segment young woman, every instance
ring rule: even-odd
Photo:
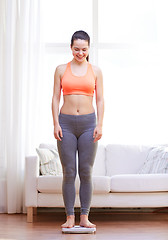
[[[71,41],[71,48],[73,57],[72,61],[62,65],[57,66],[54,77],[54,85],[52,103],[52,109],[54,128],[54,135],[57,140],[57,146],[63,170],[63,182],[62,187],[63,197],[67,220],[61,227],[70,228],[75,225],[74,205],[75,201],[75,189],[76,167],[76,154],[78,150],[78,170],[80,181],[80,188],[79,193],[81,206],[80,215],[80,226],[87,227],[96,227],[88,219],[90,208],[92,193],[92,170],[99,140],[102,136],[102,130],[104,111],[103,84],[103,79],[101,70],[96,66],[91,65],[88,61],[90,42],[90,37],[85,31],[78,31],[73,34]],[[92,104],[94,92],[95,92],[97,112],[97,118],[96,116],[94,108]],[[61,92],[61,87],[63,92],[63,105],[59,111],[59,107]]]

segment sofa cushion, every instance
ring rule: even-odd
[[[110,188],[111,192],[155,192],[168,191],[168,174],[123,174],[121,175],[115,175],[111,177],[111,186]]]
[[[64,174],[62,172],[62,168],[58,153],[56,149],[40,148],[36,148],[36,150],[38,154],[40,162],[40,170],[42,175],[56,175],[56,176]]]
[[[62,181],[63,177],[61,176],[39,176],[37,179],[37,190],[42,193],[62,193]],[[110,191],[110,177],[104,176],[93,176],[93,193],[96,194],[100,194],[109,193]],[[79,193],[79,186],[80,184],[79,177],[77,177],[75,183],[76,188],[76,192]]]
[[[96,194],[102,194],[109,193],[110,191],[110,184],[111,178],[107,176],[93,176],[93,193]]]
[[[157,146],[150,150],[148,154],[145,162],[142,167],[138,172],[139,174],[143,174],[160,173],[168,173],[168,147],[164,146]]]
[[[151,148],[150,146],[134,145],[126,145],[112,144],[108,144],[106,147],[106,162],[107,176],[117,175],[122,174],[134,174],[138,172],[138,171],[142,166],[145,161],[146,157],[148,153]]]

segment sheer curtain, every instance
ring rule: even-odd
[[[38,122],[40,121],[38,112],[41,110],[40,99],[41,90],[43,86],[42,77],[42,70],[43,43],[40,41],[41,37],[41,15],[40,0],[28,0],[24,1],[20,0],[1,0],[0,3],[0,73],[0,213],[18,213],[24,211],[24,172],[25,164],[24,160],[26,155],[33,155],[35,146],[37,146],[39,142]]]

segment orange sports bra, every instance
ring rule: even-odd
[[[66,64],[68,65],[67,66],[62,78],[61,79],[61,86],[63,93],[63,95],[78,94],[92,96],[94,95],[95,85],[96,81],[94,73],[92,67],[90,63],[88,63],[87,73],[83,76],[76,76],[72,73],[71,68],[71,62],[70,62]]]

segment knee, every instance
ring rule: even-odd
[[[90,182],[92,177],[92,168],[90,165],[89,167],[81,168],[79,170],[79,176],[81,181]]]
[[[71,183],[75,181],[76,175],[76,169],[68,167],[67,167],[63,169],[63,177],[65,182]]]

